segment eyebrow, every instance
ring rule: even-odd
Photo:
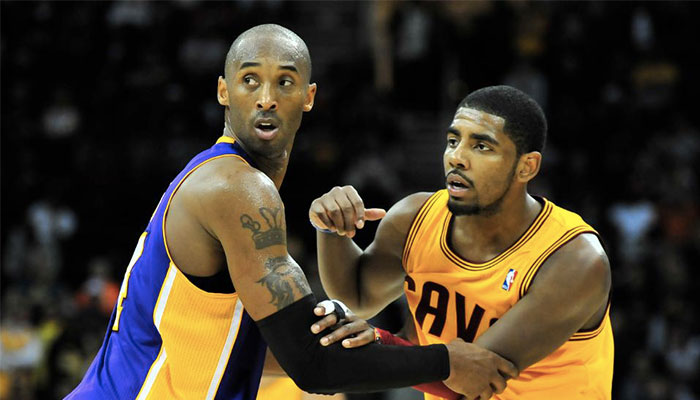
[[[239,69],[242,69],[252,67],[256,67],[261,66],[261,64],[257,62],[243,62],[240,67]]]
[[[257,67],[261,66],[261,63],[257,62],[243,62],[240,67],[240,70],[251,67]],[[291,65],[281,65],[278,69],[284,70],[288,70],[297,73],[299,73],[298,69],[295,66]]]
[[[461,132],[455,128],[453,127],[449,127],[447,131],[449,134],[453,134],[461,137]]]
[[[494,138],[493,137],[486,134],[475,133],[471,133],[473,134],[470,134],[470,138],[475,140],[487,142],[496,145],[500,145],[500,143]]]
[[[288,70],[294,72],[299,73],[296,67],[292,65],[281,65],[279,68],[279,69],[284,70]]]

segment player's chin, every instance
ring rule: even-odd
[[[450,203],[456,206],[469,207],[477,206],[478,204],[474,198],[473,193],[462,193],[458,196],[453,195],[449,193],[448,202],[448,206]]]
[[[278,130],[271,135],[265,134],[260,134],[257,129],[252,129],[254,130],[247,135],[250,139],[253,145],[259,149],[264,149],[270,151],[278,147],[284,147],[284,139],[283,133]]]
[[[480,208],[477,204],[472,201],[468,201],[463,199],[455,199],[451,197],[448,200],[448,210],[454,215],[476,215],[480,213]]]

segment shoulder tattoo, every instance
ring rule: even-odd
[[[276,245],[286,245],[286,234],[282,222],[283,213],[279,207],[273,209],[262,207],[258,210],[266,222],[267,226],[265,230],[259,222],[255,220],[247,214],[243,214],[240,218],[243,227],[252,231],[252,239],[255,243],[256,249],[261,249]]]

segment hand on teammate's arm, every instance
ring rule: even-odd
[[[346,308],[345,315],[343,319],[339,321],[337,314],[328,309],[328,305],[324,307],[324,303],[328,303],[331,301],[326,301],[318,304],[313,313],[321,319],[313,324],[310,329],[312,333],[318,334],[329,329],[332,331],[318,339],[322,346],[328,346],[334,343],[341,341],[341,345],[346,348],[354,348],[366,345],[375,341],[375,330],[366,320],[358,318],[352,311]]]
[[[335,313],[328,314],[321,301],[314,310],[315,316],[324,317],[311,327],[311,332],[315,334],[321,333],[327,329],[331,329],[331,333],[321,337],[320,342],[321,346],[328,346],[342,340],[342,346],[348,348],[360,347],[366,345],[375,341],[375,330],[368,322],[355,316],[349,309],[345,316],[344,320],[339,323]],[[264,371],[265,375],[274,376],[288,376],[268,348],[266,355],[264,367]]]
[[[311,332],[316,333],[323,332],[327,329],[333,330],[319,340],[322,345],[327,346],[342,340],[342,346],[346,348],[360,347],[373,342],[389,345],[414,346],[411,342],[393,335],[387,331],[372,327],[367,321],[356,317],[349,309],[345,311],[345,317],[340,322],[336,312],[329,311],[329,307],[320,303],[313,311],[318,316],[323,318],[311,326]],[[459,394],[454,392],[445,386],[442,381],[412,386],[417,390],[450,400],[457,400],[463,397]]]
[[[452,377],[451,388],[441,381],[414,385],[414,389],[443,398],[454,400],[462,398],[458,392],[468,395],[467,399],[488,399],[495,393],[502,393],[505,389],[507,379],[517,377],[518,371],[514,365],[494,353],[458,339],[448,345],[456,346],[455,349],[461,349],[466,345],[472,348],[466,353],[475,358],[469,360],[473,365],[463,363],[458,360],[450,360],[451,368],[460,369],[465,367],[473,369],[468,379]],[[343,347],[350,348],[363,346],[373,342],[389,345],[402,346],[414,346],[416,345],[403,338],[394,335],[387,331],[373,328],[367,321],[357,318],[349,309],[345,308],[344,315],[339,324],[337,312],[329,311],[329,306],[320,304],[313,310],[317,316],[322,318],[311,326],[311,332],[316,333],[323,332],[327,329],[334,330],[319,339],[322,345],[327,346],[342,340]],[[489,367],[494,368],[499,372],[489,374]],[[346,339],[351,335],[358,335],[354,338]]]

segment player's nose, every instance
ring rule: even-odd
[[[278,105],[273,93],[269,84],[265,84],[260,92],[260,96],[258,98],[256,102],[256,108],[259,110],[266,111],[277,110]]]
[[[448,153],[448,161],[451,167],[454,168],[465,169],[469,169],[470,163],[468,156],[468,152],[462,145]]]

